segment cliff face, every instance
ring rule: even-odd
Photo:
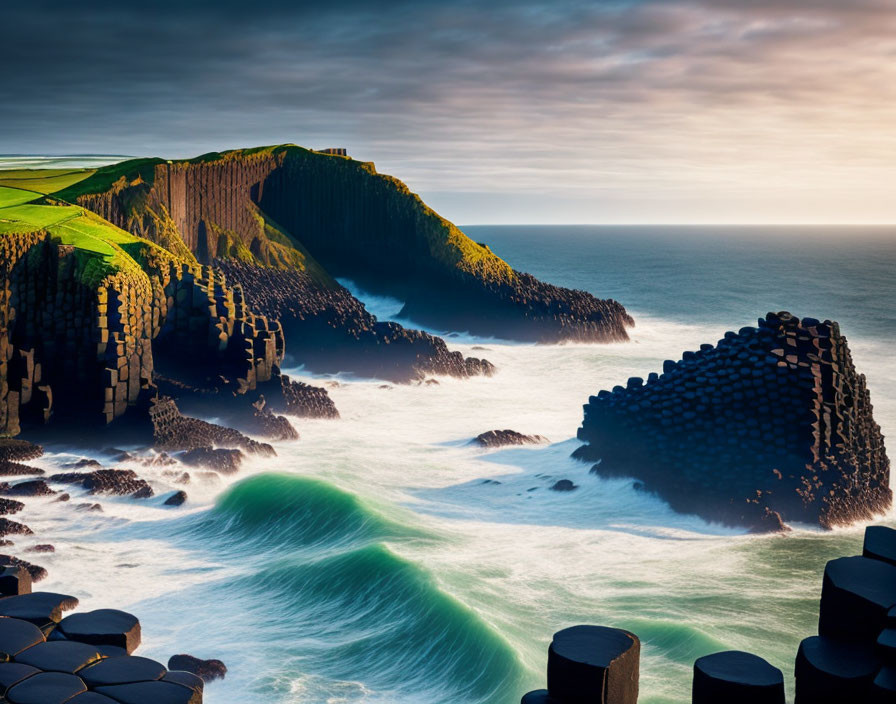
[[[94,286],[84,272],[92,260],[47,232],[0,235],[0,435],[17,435],[24,425],[59,421],[73,434],[125,418],[141,440],[151,441],[153,429],[149,412],[158,395],[157,379],[188,408],[212,397],[218,405],[217,414],[227,417],[232,408],[234,422],[259,433],[281,437],[295,436],[290,425],[273,417],[269,409],[333,416],[335,409],[311,392],[318,413],[302,408],[300,387],[281,375],[278,366],[284,351],[282,328],[248,309],[239,287],[229,287],[220,271],[181,260],[148,243],[131,252],[142,266],[113,271]],[[260,395],[266,392],[274,403],[267,405]]]
[[[333,287],[330,275],[352,277],[372,290],[390,293],[407,301],[406,314],[433,325],[519,339],[551,341],[570,339],[601,341],[626,339],[631,319],[619,303],[552,286],[515,271],[485,246],[475,243],[429,208],[399,180],[376,173],[372,164],[289,146],[206,155],[186,162],[148,164],[141,160],[139,174],[124,163],[114,173],[97,174],[59,195],[91,209],[124,228],[160,243],[170,242],[173,231],[199,261],[232,260],[307,273],[320,287]]]
[[[836,323],[771,313],[755,327],[726,334],[716,347],[704,344],[698,352],[685,352],[680,362],[665,362],[662,375],[652,374],[645,384],[640,378],[589,399],[578,437],[587,443],[574,456],[598,462],[593,471],[606,476],[634,476],[671,503],[674,509],[758,530],[775,530],[784,521],[810,522],[828,527],[868,518],[890,506],[889,464],[879,426],[875,423],[864,376],[856,372],[847,344]]]

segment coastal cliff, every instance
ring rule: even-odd
[[[44,230],[30,233],[8,233],[0,237],[0,435],[17,435],[26,424],[37,427],[53,420],[58,432],[84,440],[84,430],[98,429],[116,420],[120,433],[146,443],[161,429],[153,425],[151,409],[158,402],[160,385],[180,402],[182,410],[202,410],[203,404],[213,399],[221,416],[252,432],[279,439],[296,436],[287,420],[275,416],[270,409],[299,414],[331,416],[336,412],[323,390],[293,383],[278,372],[284,349],[281,327],[248,309],[239,287],[230,287],[221,272],[177,257],[149,242],[137,240],[123,244],[122,262],[100,262],[83,247],[63,244],[55,233]]]
[[[793,316],[782,312],[758,320],[758,327],[727,333],[717,346],[703,345],[698,352],[685,352],[680,362],[665,361],[662,374],[652,373],[645,383],[640,377],[590,398],[577,437],[586,443],[573,456],[598,463],[592,470],[603,476],[632,476],[642,481],[644,489],[658,493],[677,510],[729,524],[747,526],[758,531],[777,530],[790,521],[818,524],[826,528],[872,517],[890,506],[889,464],[879,426],[874,420],[865,377],[855,370],[846,340],[837,323]]]
[[[397,179],[377,173],[372,163],[307,150],[293,145],[208,154],[188,161],[137,160],[112,166],[57,194],[62,198],[90,209],[124,229],[178,251],[185,248],[201,262],[234,261],[253,266],[305,273],[309,279],[301,288],[339,289],[332,277],[349,277],[373,292],[387,293],[406,301],[403,314],[433,326],[516,339],[551,342],[575,340],[604,342],[627,339],[626,328],[634,323],[619,302],[598,299],[588,293],[556,287],[516,271],[484,245],[468,239],[458,228],[438,215]]]

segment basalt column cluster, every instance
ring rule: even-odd
[[[128,266],[94,277],[89,267],[92,261],[43,232],[0,237],[0,435],[17,435],[25,422],[33,427],[53,421],[61,430],[76,435],[85,428],[100,428],[126,416],[130,430],[151,432],[148,412],[163,385],[165,393],[178,397],[184,411],[213,401],[218,414],[271,438],[283,439],[297,436],[290,424],[270,411],[297,412],[302,415],[334,416],[335,411],[324,390],[289,381],[278,369],[285,350],[281,326],[248,309],[239,286],[230,286],[220,271],[177,259],[148,243],[138,255],[145,267]]]
[[[123,273],[108,276],[98,286],[90,283],[74,248],[57,244],[45,232],[0,237],[0,408],[0,434],[15,435],[21,430],[21,422],[46,423],[53,415],[83,424],[107,423],[125,414],[128,408],[147,401],[152,392],[151,380],[153,365],[150,335],[152,312],[148,277]]]
[[[658,493],[677,510],[761,531],[781,529],[784,521],[810,522],[826,527],[869,518],[890,506],[889,465],[880,429],[875,421],[864,376],[856,372],[845,338],[835,322],[770,313],[755,326],[728,333],[716,346],[702,345],[698,352],[685,352],[680,362],[665,361],[662,374],[651,373],[648,379],[632,378],[626,384],[590,397],[578,437],[587,443],[574,456],[599,463],[592,470],[604,476],[630,476],[639,479],[647,490]]]
[[[63,616],[63,612],[77,608],[79,599],[66,595],[48,592],[32,592],[27,570],[13,566],[0,571],[0,701],[17,704],[202,704],[204,681],[199,675],[189,671],[170,669],[151,659],[132,654],[142,641],[139,619],[128,613],[113,609],[102,609]],[[203,663],[195,659],[186,660],[184,656],[175,656],[168,665]],[[203,675],[205,670],[194,668]]]
[[[893,704],[896,700],[896,529],[884,526],[867,527],[862,555],[831,560],[825,567],[818,623],[818,634],[803,640],[795,657],[795,704]],[[621,629],[581,625],[562,630],[554,635],[548,654],[548,689],[526,693],[520,704],[576,704],[589,701],[598,704],[637,704],[640,642],[635,635]],[[783,672],[759,656],[741,651],[724,651],[703,656],[694,662],[691,704],[785,704],[785,690]]]

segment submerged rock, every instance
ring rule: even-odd
[[[186,502],[187,498],[188,498],[186,492],[182,490],[178,490],[170,496],[164,501],[164,505],[171,506],[179,506]]]
[[[554,483],[550,488],[551,490],[559,492],[568,492],[573,491],[578,488],[578,485],[574,484],[571,480],[567,479],[561,479]]]
[[[680,362],[665,361],[662,375],[653,374],[645,381],[638,377],[589,399],[578,438],[588,443],[573,454],[581,459],[601,462],[592,470],[603,476],[632,476],[642,481],[646,489],[657,493],[677,510],[760,531],[780,530],[786,521],[807,522],[829,527],[868,518],[890,507],[889,464],[879,426],[875,423],[864,375],[856,373],[846,341],[836,323],[808,318],[802,320],[787,313],[769,314],[754,327],[727,333],[717,346],[704,345],[698,352],[685,352]]]

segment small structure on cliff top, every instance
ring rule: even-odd
[[[331,147],[329,148],[325,148],[317,151],[321,153],[326,154],[342,156],[347,156],[347,149],[338,147]]]
[[[651,373],[648,379],[630,378],[626,384],[590,397],[578,437],[588,444],[575,451],[574,457],[597,462],[592,471],[603,476],[628,476],[640,479],[645,489],[658,493],[676,510],[759,531],[781,530],[785,521],[807,522],[827,527],[869,518],[890,507],[889,464],[880,429],[874,419],[865,377],[856,372],[847,343],[836,322],[797,317],[785,312],[770,313],[755,326],[728,333],[716,346],[703,344],[698,352],[684,352],[680,361],[665,361],[662,374]]]

